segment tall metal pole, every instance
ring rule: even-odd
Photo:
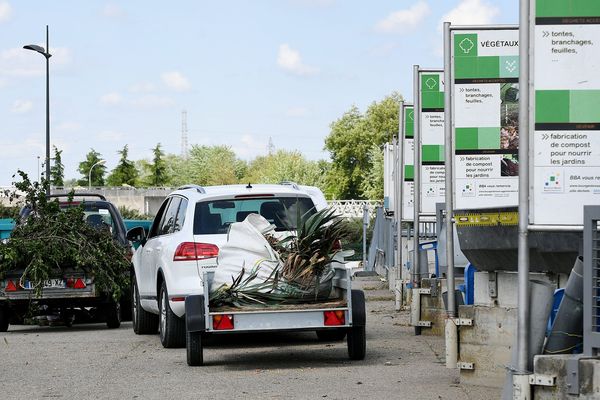
[[[453,162],[454,164],[452,109],[452,98],[453,78],[451,68],[451,45],[450,22],[444,22],[444,75],[445,83],[444,106],[445,114],[444,118],[445,150],[445,187],[446,225],[447,299],[448,309],[445,324],[446,362],[446,367],[452,369],[456,368],[458,359],[458,331],[454,319],[456,315],[455,292],[454,257],[453,194]]]
[[[403,178],[402,163],[404,148],[404,134],[403,130],[404,122],[404,101],[401,101],[399,107],[399,124],[397,146],[397,158],[395,166],[397,172],[395,184],[396,213],[397,227],[397,257],[396,262],[398,274],[397,275],[397,279],[402,279],[402,220],[403,216],[402,212],[403,190]]]
[[[50,129],[49,96],[49,56],[46,56],[46,121],[46,174],[45,178],[47,181],[47,185],[46,194],[50,196]],[[46,53],[49,54],[49,28],[47,24],[46,29]]]
[[[414,106],[413,110],[414,120],[414,197],[413,201],[414,207],[413,254],[412,277],[413,287],[420,287],[419,245],[420,228],[419,225],[420,203],[420,189],[421,167],[420,163],[421,155],[420,149],[421,145],[420,124],[420,117],[421,111],[419,75],[419,65],[413,67],[413,99]]]
[[[450,22],[444,22],[444,73],[445,85],[444,106],[445,114],[444,118],[445,144],[445,194],[446,216],[446,251],[447,265],[448,317],[456,317],[456,308],[454,292],[455,287],[454,266],[454,244],[453,209],[453,166],[454,156],[453,156],[452,131],[451,88],[452,88],[451,63]]]
[[[519,142],[519,215],[518,238],[518,310],[517,333],[517,356],[516,374],[526,374],[528,370],[529,338],[530,334],[529,295],[529,256],[528,235],[529,213],[529,147],[530,127],[529,122],[530,64],[530,42],[530,0],[520,0],[519,49],[520,59],[519,122],[520,137]]]

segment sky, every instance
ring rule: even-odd
[[[102,154],[109,172],[118,164],[118,151],[128,144],[131,159],[151,158],[151,149],[159,142],[167,153],[181,154],[182,111],[186,109],[189,145],[227,145],[245,161],[268,152],[269,138],[276,149],[297,150],[310,160],[330,159],[323,147],[330,125],[354,104],[362,110],[396,90],[410,101],[412,96],[412,66],[442,67],[442,23],[446,20],[458,25],[511,24],[518,23],[518,0],[243,0],[218,1],[190,0],[172,2],[148,0],[110,1],[52,0],[0,0],[0,186],[9,186],[17,169],[38,178],[38,159],[45,159],[45,61],[43,55],[23,49],[24,44],[45,45],[45,25],[50,26],[50,96],[51,144],[61,149],[66,179],[82,177],[76,169],[91,148]]]

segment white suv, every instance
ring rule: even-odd
[[[328,206],[319,188],[297,185],[291,182],[278,185],[237,185],[200,187],[195,185],[184,186],[170,194],[161,205],[146,238],[140,235],[140,244],[133,257],[134,275],[132,279],[132,310],[133,328],[136,334],[156,333],[157,327],[163,347],[185,347],[185,300],[188,295],[203,294],[202,269],[217,267],[217,258],[219,247],[226,243],[228,228],[231,223],[243,221],[250,213],[258,213],[275,225],[277,231],[293,230],[300,216],[307,216]]]

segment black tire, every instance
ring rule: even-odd
[[[365,327],[366,323],[366,312],[364,291],[359,290],[352,290],[352,316],[353,326],[347,331],[347,342],[349,358],[353,360],[364,360],[366,353],[366,331]]]
[[[159,296],[159,334],[162,345],[166,348],[181,348],[186,346],[186,333],[185,320],[180,318],[172,312],[168,300],[168,293],[166,284],[163,280]]]
[[[131,289],[129,289],[124,291],[119,301],[121,308],[121,321],[132,321],[132,309],[131,300],[132,298]]]
[[[135,276],[133,274],[132,279],[131,302],[132,324],[134,332],[139,335],[146,334],[155,334],[158,329],[158,315],[146,311],[141,307],[139,293]]]
[[[120,327],[121,323],[121,310],[120,303],[111,299],[106,306],[105,311],[106,324],[109,329],[116,329]]]
[[[8,307],[4,306],[0,306],[0,332],[7,332],[9,326],[10,316],[9,310]]]
[[[203,366],[203,336],[202,332],[186,332],[186,341],[187,363],[190,366]]]
[[[316,333],[318,339],[325,342],[340,341],[344,339],[347,333],[346,329],[338,328],[339,329],[317,330]]]
[[[364,360],[366,353],[366,335],[365,326],[351,327],[347,335],[347,341],[349,358],[353,360]]]

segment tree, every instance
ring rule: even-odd
[[[78,171],[84,176],[78,180],[78,184],[84,186],[88,186],[88,177],[92,166],[97,163],[101,160],[101,154],[97,152],[93,148],[86,154],[86,160],[79,163]],[[106,167],[102,164],[97,164],[91,172],[91,184],[94,186],[104,186],[105,182],[104,180],[104,176],[106,173]]]
[[[60,187],[64,187],[64,166],[62,163],[61,154],[62,156],[62,150],[58,150],[56,146],[53,146],[54,150],[54,163],[50,169],[50,181],[51,185]]]
[[[372,167],[372,158],[369,153],[372,146],[382,147],[385,142],[391,140],[392,135],[398,135],[398,123],[399,103],[403,97],[395,92],[378,102],[372,103],[364,114],[354,105],[339,119],[333,122],[330,126],[331,131],[325,141],[325,149],[329,151],[331,155],[332,163],[326,178],[327,184],[326,193],[332,197],[340,199],[360,199],[369,197],[365,192],[366,187],[363,183]],[[369,189],[369,193],[375,193]]]
[[[107,179],[107,185],[112,186],[120,186],[124,185],[135,186],[139,174],[136,168],[134,163],[128,159],[128,145],[125,145],[122,150],[116,152],[121,156],[118,164],[112,172]]]
[[[167,182],[167,167],[166,163],[164,159],[165,154],[162,150],[160,142],[152,149],[153,155],[153,159],[152,164],[147,165],[150,172],[150,185],[155,187],[164,186]]]
[[[361,189],[365,197],[369,199],[383,199],[384,195],[383,187],[384,183],[384,158],[382,149],[375,145],[374,145],[369,149],[368,156],[371,165],[370,169],[366,171],[365,178],[361,184]]]
[[[312,161],[306,160],[300,152],[296,151],[277,150],[277,151],[265,156],[259,156],[250,162],[246,176],[242,182],[263,183],[278,183],[284,181],[291,181],[299,184],[322,187],[324,184],[324,173],[323,168],[327,165],[317,161]]]
[[[168,156],[168,163],[172,171],[172,178],[170,182],[172,185],[177,186],[188,183],[202,185],[215,185],[234,184],[239,182],[236,173],[239,173],[239,161],[232,150],[227,146],[203,146],[193,145],[190,151],[188,160],[184,160],[180,157],[172,155]]]

